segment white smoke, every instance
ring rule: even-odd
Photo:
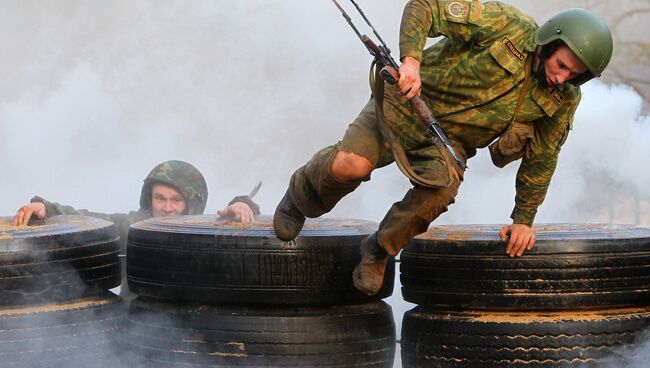
[[[650,117],[641,115],[642,100],[635,92],[624,86],[607,86],[595,80],[582,87],[583,99],[578,108],[571,133],[561,152],[558,165],[546,199],[538,211],[537,222],[609,222],[609,215],[605,208],[612,197],[626,197],[631,192],[641,198],[650,198],[650,190],[644,183],[648,182],[650,171],[643,163],[644,157],[649,157],[650,149],[646,142],[650,135]],[[441,218],[441,222],[460,223],[507,223],[514,204],[515,189],[514,184],[518,163],[501,170],[491,165],[488,150],[483,150],[468,163],[470,167],[455,205]],[[601,206],[594,205],[602,202]]]
[[[5,51],[0,61],[4,83],[0,84],[0,165],[2,169],[0,215],[11,215],[35,194],[58,202],[102,212],[124,212],[137,209],[142,179],[154,165],[167,159],[179,159],[194,163],[205,175],[211,192],[207,212],[215,213],[235,195],[248,192],[259,179],[264,183],[256,199],[265,213],[272,213],[293,171],[307,161],[319,148],[337,142],[369,97],[367,74],[370,57],[329,1],[279,0],[197,1],[101,1],[49,0],[45,1],[1,1],[0,40]],[[573,130],[563,150],[548,196],[537,216],[537,222],[591,221],[604,222],[611,220],[612,212],[607,210],[613,198],[621,201],[631,196],[650,197],[648,164],[649,117],[641,114],[642,99],[628,87],[589,82],[585,87]],[[469,162],[470,169],[456,202],[436,223],[508,223],[513,204],[516,164],[501,171],[492,166],[485,150]],[[344,199],[330,215],[379,221],[393,202],[400,200],[410,184],[393,165],[373,173],[373,179]],[[359,1],[396,54],[402,2]],[[547,8],[538,11],[540,23],[550,14]],[[532,2],[517,2],[530,9]],[[635,221],[629,216],[613,220]]]
[[[155,2],[23,2],[6,6],[0,18],[5,29],[0,40],[15,46],[16,52],[0,61],[9,78],[0,88],[0,158],[5,172],[1,187],[7,195],[0,205],[0,213],[10,215],[34,194],[79,207],[108,212],[136,209],[142,179],[155,164],[168,159],[182,159],[194,163],[206,176],[211,190],[209,210],[214,212],[235,195],[247,192],[258,179],[265,183],[257,199],[266,213],[272,212],[292,171],[320,147],[337,141],[369,94],[366,82],[368,56],[331,3],[293,1],[192,2],[191,6],[181,1],[161,3]],[[393,27],[381,27],[395,35],[399,19],[382,11],[376,22],[389,18]]]
[[[35,194],[78,207],[107,212],[122,212],[137,208],[141,180],[154,165],[168,159],[181,159],[194,163],[207,177],[211,194],[207,210],[214,212],[235,195],[248,192],[257,180],[265,182],[257,198],[264,213],[271,213],[284,190],[291,172],[308,160],[315,151],[338,140],[369,96],[366,78],[369,56],[330,2],[193,2],[191,8],[182,2],[101,3],[67,1],[7,6],[1,20],[8,31],[0,39],[15,46],[18,51],[0,62],[11,82],[0,86],[0,159],[5,172],[0,188],[6,195],[0,205],[0,214],[10,215]],[[647,117],[639,115],[642,101],[632,90],[591,82],[584,87],[584,96],[545,204],[540,209],[537,221],[608,221],[578,207],[626,186],[647,197],[648,171],[640,160],[648,154],[643,139],[648,136]],[[437,223],[508,222],[513,203],[516,164],[502,171],[492,167],[484,151],[474,158],[456,204]],[[392,202],[399,200],[410,185],[394,166],[373,172],[373,180],[342,201],[330,215],[380,220]],[[395,45],[401,4],[384,4],[366,9],[390,45]],[[615,187],[594,188],[593,181],[604,174]]]

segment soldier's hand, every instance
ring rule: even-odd
[[[402,61],[403,62],[399,69],[400,76],[398,81],[397,86],[406,99],[409,100],[420,94],[421,88],[420,65],[420,61],[414,58],[406,56]]]
[[[28,225],[31,218],[34,216],[39,219],[44,219],[46,216],[46,208],[44,203],[40,202],[34,202],[23,206],[19,209],[14,217],[13,225],[16,226]]]
[[[254,221],[254,215],[252,209],[246,204],[242,202],[236,202],[232,204],[221,210],[217,211],[218,215],[222,217],[232,217],[236,221],[244,223],[249,223]]]
[[[530,226],[523,224],[512,224],[502,228],[500,233],[501,239],[505,242],[507,241],[506,253],[511,257],[522,256],[525,250],[531,250],[535,244],[536,238],[535,230]]]

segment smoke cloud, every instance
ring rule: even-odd
[[[265,183],[257,198],[264,213],[271,213],[283,192],[293,170],[306,162],[317,149],[336,142],[370,95],[367,85],[368,55],[331,3],[291,1],[192,2],[172,1],[161,4],[150,2],[24,2],[5,7],[0,39],[16,51],[0,62],[9,79],[0,88],[0,159],[5,173],[0,187],[5,194],[0,211],[8,216],[35,194],[74,206],[107,212],[123,212],[137,207],[141,179],[159,162],[172,158],[192,162],[206,175],[210,190],[209,211],[214,212],[236,194],[247,193],[258,179]],[[602,201],[619,192],[648,197],[647,188],[639,183],[647,182],[649,173],[639,161],[648,154],[642,140],[648,135],[648,117],[640,115],[642,100],[630,88],[590,83],[585,86],[583,99],[547,199],[538,216],[538,221],[609,221],[604,207],[590,210],[583,205]],[[484,151],[470,161],[468,176],[455,205],[438,223],[506,223],[513,205],[515,164],[503,171],[492,167]],[[342,201],[330,215],[380,220],[391,203],[400,199],[410,185],[394,166],[373,172],[373,180]],[[365,8],[389,45],[396,45],[402,3]]]
[[[0,86],[0,164],[2,168],[0,215],[11,215],[35,194],[57,202],[101,212],[124,212],[137,209],[142,179],[158,162],[176,158],[193,163],[205,174],[211,192],[207,212],[215,213],[235,195],[247,193],[259,179],[264,183],[256,199],[265,214],[272,213],[283,193],[292,172],[307,161],[317,149],[337,142],[369,97],[367,78],[370,57],[329,1],[271,0],[207,1],[97,1],[51,0],[39,1],[3,2],[0,18],[0,41],[6,51],[0,61],[4,82]],[[583,97],[546,201],[538,212],[537,222],[621,222],[650,224],[647,217],[650,171],[644,161],[649,155],[650,118],[642,113],[643,100],[632,88],[593,81],[583,87]],[[468,163],[470,168],[455,205],[435,223],[508,223],[514,200],[514,185],[517,163],[501,171],[492,166],[484,150]],[[400,200],[410,185],[394,165],[374,172],[372,180],[344,199],[329,216],[380,220],[393,202]],[[388,44],[396,48],[402,2],[359,1]],[[564,2],[555,2],[541,10],[533,8],[530,2],[514,2],[534,14],[541,24],[555,7],[565,8]],[[394,309],[398,316],[412,306],[404,304]]]

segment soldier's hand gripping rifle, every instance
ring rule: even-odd
[[[378,46],[375,42],[366,35],[362,35],[355,26],[349,16],[336,0],[332,0],[343,16],[374,58],[376,63],[381,67],[380,74],[381,78],[388,83],[394,85],[399,79],[399,66],[392,56],[390,50],[357,3],[353,0],[350,0],[360,14],[371,29],[381,44]],[[466,170],[466,165],[457,155],[436,118],[421,97],[416,95],[410,101],[412,107],[418,116],[427,126],[427,130],[433,138],[433,142],[440,151],[446,149],[453,159],[458,169],[462,172]],[[441,142],[443,147],[439,146]]]

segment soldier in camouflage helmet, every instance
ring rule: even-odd
[[[48,201],[38,196],[32,198],[30,204],[21,207],[17,212],[14,218],[14,226],[29,224],[31,218],[35,217],[39,219],[59,215],[85,215],[104,219],[114,223],[120,235],[120,245],[121,253],[125,253],[129,227],[134,223],[152,217],[166,216],[203,214],[207,203],[208,191],[206,182],[201,172],[192,165],[186,162],[175,160],[169,160],[161,163],[155,167],[144,180],[141,192],[140,203],[140,209],[127,214],[121,213],[107,214],[75,209],[71,207]],[[218,215],[224,217],[232,217],[235,221],[248,222],[254,221],[254,216],[260,213],[259,207],[249,196],[243,195],[233,198],[226,208],[218,211]],[[125,279],[125,267],[122,267],[123,277],[121,296],[128,298],[132,296],[128,291]]]
[[[208,193],[206,181],[200,171],[186,161],[170,160],[161,163],[154,167],[144,180],[140,198],[140,210],[127,213],[107,214],[74,209],[73,207],[51,202],[37,196],[31,199],[30,204],[21,207],[17,212],[14,218],[14,225],[28,225],[32,216],[39,219],[59,215],[83,215],[101,218],[115,223],[121,238],[121,250],[125,249],[129,226],[134,223],[151,217],[181,215],[203,214],[207,201]],[[218,211],[218,215],[225,217],[229,216],[238,221],[245,222],[252,222],[255,215],[259,214],[259,206],[246,195],[234,197],[226,208]]]
[[[208,193],[207,189],[207,185],[203,176],[195,167],[190,164],[180,161],[166,161],[156,166],[145,178],[140,197],[140,208],[146,210],[151,211],[153,216],[189,214],[188,215],[202,214],[206,206]],[[177,196],[170,199],[172,199],[167,207],[158,204],[168,204],[166,200],[166,196],[161,196],[158,192],[153,190],[154,186],[160,186],[160,184],[171,188]],[[180,204],[182,209],[175,205]]]
[[[603,72],[611,57],[613,48],[612,35],[602,20],[584,9],[571,9],[558,14],[540,27],[528,16],[511,6],[502,3],[461,0],[411,0],[405,5],[400,32],[400,76],[396,88],[387,86],[379,98],[372,98],[346,132],[341,141],[316,153],[308,163],[293,174],[288,189],[275,212],[274,227],[279,238],[289,240],[298,235],[306,217],[317,217],[331,210],[341,198],[369,179],[372,170],[393,163],[395,158],[379,128],[388,127],[404,150],[414,172],[422,178],[438,181],[449,178],[449,185],[432,188],[415,183],[402,200],[393,205],[380,224],[378,230],[361,243],[362,260],[353,273],[354,285],[371,296],[381,288],[387,255],[395,255],[453,203],[464,174],[459,169],[450,170],[410,106],[409,100],[419,94],[437,117],[455,150],[463,161],[475,155],[477,149],[489,146],[493,162],[500,167],[521,158],[516,180],[515,206],[511,215],[514,223],[503,227],[500,235],[506,244],[506,253],[512,257],[521,255],[535,244],[535,232],[532,226],[537,209],[544,199],[562,146],[571,128],[574,114],[580,100],[580,85]],[[426,38],[444,36],[440,41],[425,49]],[[383,101],[383,120],[376,113],[377,99]]]

